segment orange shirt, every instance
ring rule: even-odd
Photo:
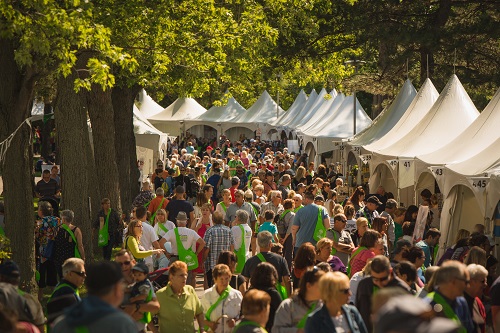
[[[152,200],[148,207],[148,211],[152,214],[153,214],[160,208],[166,209],[165,208],[169,201],[166,197],[164,201],[164,196],[158,196]],[[161,208],[160,206],[161,201],[162,202],[163,199],[163,203]]]

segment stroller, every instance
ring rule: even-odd
[[[149,274],[149,279],[151,283],[153,286],[155,292],[162,288],[166,286],[169,280],[168,273],[169,267],[164,267],[166,268],[161,268]]]

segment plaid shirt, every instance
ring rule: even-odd
[[[220,224],[209,228],[206,232],[204,238],[207,247],[210,251],[207,258],[205,262],[205,271],[211,270],[216,264],[218,259],[219,255],[222,251],[231,250],[231,245],[235,246],[234,245],[234,241],[231,229],[224,225]]]

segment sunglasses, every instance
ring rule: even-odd
[[[79,272],[77,271],[71,271],[81,277],[86,277],[86,272],[84,271]]]
[[[143,226],[141,225],[137,225],[134,227],[139,228],[143,228]]]
[[[120,266],[125,266],[123,265],[127,266],[131,264],[131,261],[126,261],[122,262],[119,262]]]

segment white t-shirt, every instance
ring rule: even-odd
[[[349,221],[348,219],[345,227],[345,231],[346,230],[350,232],[354,231],[356,228],[356,219],[350,219]]]
[[[241,229],[239,226],[235,226],[231,228],[231,229],[233,236],[234,242],[234,246],[235,250],[236,250],[240,249],[242,242],[242,234]],[[249,249],[251,242],[252,235],[252,231],[251,227],[247,224],[242,224],[244,228],[245,232],[245,242],[246,254],[247,260],[250,256],[250,253]]]
[[[142,222],[143,230],[141,238],[141,244],[144,248],[146,250],[150,250],[154,249],[153,245],[152,244],[153,242],[158,240],[158,237],[153,227],[148,223],[144,221]],[[153,256],[149,256],[145,258],[145,262],[148,267],[152,267],[153,263]]]
[[[337,333],[350,333],[351,331],[349,327],[348,323],[343,314],[342,314],[338,316],[332,316],[331,318],[334,325]]]
[[[158,238],[162,238],[166,233],[163,229],[159,227],[159,223],[158,223],[154,225],[154,230],[156,234],[157,236],[158,234]],[[167,231],[171,230],[175,228],[175,224],[171,221],[168,220],[164,223],[163,224],[167,230]]]
[[[196,242],[201,238],[194,230],[184,227],[178,227],[177,229],[182,243],[185,249],[191,247],[192,251],[196,251]],[[163,238],[167,241],[171,243],[172,250],[172,254],[178,255],[177,243],[175,234],[174,229],[168,231]]]

